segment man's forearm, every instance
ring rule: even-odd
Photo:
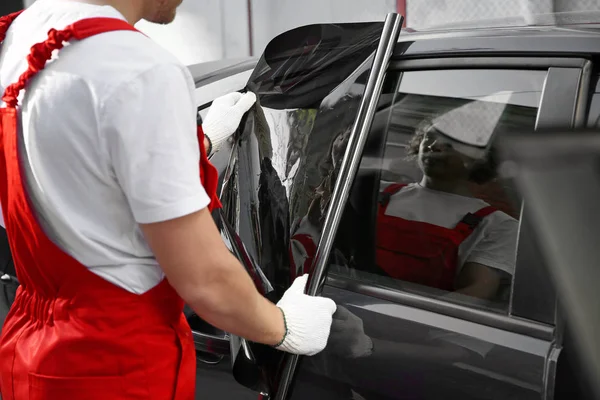
[[[139,225],[171,285],[188,305],[202,318],[213,326],[253,341],[270,345],[280,345],[279,349],[297,354],[313,355],[321,351],[326,345],[331,325],[331,318],[336,309],[335,303],[330,299],[307,296],[304,292],[309,275],[297,278],[276,306],[261,295],[248,274],[225,245],[208,209],[175,219],[156,223]]]
[[[456,293],[476,298],[485,299],[492,299],[496,294],[500,284],[500,279],[498,273],[490,267],[477,263],[470,262],[465,264],[458,278],[457,283]]]
[[[476,283],[469,286],[460,289],[455,291],[455,293],[477,298],[484,299],[489,299],[493,298],[497,290],[496,286],[483,283]]]
[[[285,324],[281,310],[258,292],[248,274],[232,255],[223,260],[224,265],[215,268],[216,272],[209,275],[201,287],[194,291],[195,295],[187,301],[191,308],[202,318],[207,322],[223,330],[252,341],[272,345],[279,345],[285,334]]]

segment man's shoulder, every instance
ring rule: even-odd
[[[168,79],[170,76],[163,76],[159,74],[172,71],[181,73],[186,79],[189,87],[193,90],[193,81],[188,70],[176,57],[141,33],[128,31],[107,32],[76,43],[63,50],[62,58],[58,60],[52,69],[56,71],[67,72],[77,75],[94,85],[100,85],[109,91],[113,88],[125,83],[134,81],[143,74],[158,74],[157,79]]]
[[[490,221],[490,227],[508,231],[517,230],[519,225],[519,221],[511,216],[500,210],[497,210],[491,214],[487,217]]]
[[[161,73],[168,76],[161,78],[169,80],[168,74],[183,74],[190,90],[193,90],[193,81],[186,67],[171,53],[140,32],[132,31],[115,31],[102,33],[80,41],[74,41],[68,44],[58,53],[58,57],[48,64],[44,73],[47,83],[69,81],[83,83],[99,98],[125,83],[135,81],[142,75],[156,70],[159,79]],[[75,2],[56,2],[52,0],[38,0],[21,15],[11,27],[7,39],[11,45],[2,53],[7,62],[2,65],[7,70],[21,71],[26,68],[26,57],[32,44],[45,39],[49,28],[60,29],[81,19],[99,17],[123,19],[122,15],[112,7]],[[16,80],[12,72],[4,77],[7,82]],[[62,75],[63,79],[59,79],[56,75]]]
[[[84,53],[91,57],[108,61],[121,61],[134,66],[138,64],[171,64],[182,65],[180,61],[171,53],[166,49],[158,44],[141,32],[137,31],[114,31],[100,34],[78,42],[74,42],[70,47],[72,52]]]

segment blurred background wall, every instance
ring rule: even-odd
[[[576,11],[600,11],[600,0],[184,0],[174,24],[163,26],[142,22],[137,26],[159,43],[171,51],[186,64],[190,64],[228,58],[236,58],[260,55],[271,38],[287,30],[306,24],[326,22],[352,22],[382,20],[388,12],[398,11],[406,16],[406,25],[417,30],[438,25],[490,20],[517,18],[521,21],[535,21],[535,16],[540,14],[565,13]],[[0,0],[0,14],[5,14],[30,5],[36,0]]]
[[[387,13],[396,9],[396,0],[234,0],[184,0],[176,20],[172,26],[158,26],[143,22],[139,23],[139,28],[161,43],[172,48],[185,63],[213,60],[221,58],[235,58],[261,54],[264,48],[273,37],[290,29],[307,24],[323,22],[363,21],[382,20]]]

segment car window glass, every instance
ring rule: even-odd
[[[498,176],[495,138],[508,130],[533,130],[547,71],[493,70],[447,70],[443,71],[415,71],[389,74],[387,87],[394,87],[388,82],[398,82],[396,89],[383,95],[340,227],[330,259],[330,272],[381,285],[398,290],[503,312],[507,312],[515,266],[520,214],[520,202],[511,182]]]
[[[357,82],[361,77],[369,74],[371,62],[367,60],[349,77],[318,103],[302,107],[277,108],[273,101],[267,105],[263,104],[261,95],[242,121],[240,132],[240,140],[235,152],[237,166],[232,178],[227,179],[222,198],[227,222],[236,229],[242,239],[250,257],[254,258],[280,297],[298,275],[298,271],[310,263],[312,256],[301,261],[296,258],[289,259],[295,245],[290,236],[300,235],[309,248],[315,248],[319,240],[329,200],[363,94],[365,85]],[[310,219],[310,230],[304,229]]]

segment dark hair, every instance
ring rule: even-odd
[[[497,170],[498,166],[495,148],[492,146],[488,151],[485,159],[475,161],[471,169],[468,180],[481,185],[491,181],[497,177]],[[415,161],[419,153],[419,148],[422,141],[426,134],[428,133],[437,131],[433,122],[429,117],[420,123],[416,128],[414,134],[411,138],[408,144],[407,151],[408,158]]]

